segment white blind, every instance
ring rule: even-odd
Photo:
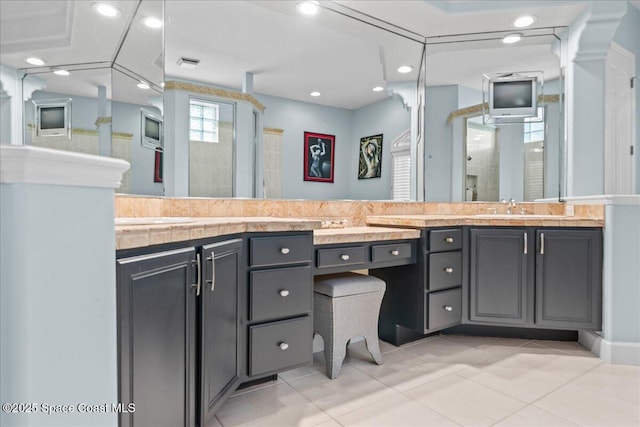
[[[410,200],[410,164],[411,164],[409,151],[402,151],[404,152],[393,153],[393,173],[392,196],[393,200]]]

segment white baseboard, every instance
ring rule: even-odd
[[[592,331],[579,331],[579,343],[600,358],[606,362],[614,364],[619,364],[640,366],[640,344],[628,342],[616,342],[606,340]]]

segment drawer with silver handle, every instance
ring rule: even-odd
[[[366,254],[365,247],[361,246],[357,246],[353,247],[349,247],[325,249],[317,249],[317,268],[332,267],[348,265],[352,266],[366,263]]]
[[[312,261],[313,247],[312,234],[307,235],[264,237],[257,237],[251,238],[249,243],[250,249],[250,254],[249,261],[250,267],[259,267],[279,265],[304,262],[308,262]]]
[[[455,289],[430,293],[427,295],[428,313],[428,329],[433,330],[456,325],[461,323],[462,315],[461,317],[462,294],[461,288],[455,288]]]
[[[434,253],[428,255],[429,263],[429,268],[427,288],[432,291],[460,286],[462,283],[462,255],[461,251]]]
[[[380,262],[404,260],[412,257],[412,243],[403,243],[399,244],[372,245],[372,262]]]
[[[312,361],[312,327],[310,315],[299,318],[251,326],[249,328],[249,375],[252,376],[286,369],[304,363]]]
[[[429,250],[432,252],[437,252],[455,250],[461,249],[462,245],[462,229],[444,229],[442,230],[432,230],[429,234]]]
[[[311,312],[312,290],[313,284],[311,266],[303,267],[292,267],[250,272],[249,293],[249,318],[251,322],[268,320],[306,314]]]

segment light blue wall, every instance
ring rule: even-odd
[[[330,107],[261,94],[255,94],[256,98],[266,106],[262,122],[264,127],[283,129],[281,156],[282,184],[282,198],[289,199],[350,199],[350,183],[357,170],[352,158],[352,126],[353,114],[352,110]],[[334,183],[303,181],[304,151],[304,131],[335,135]]]
[[[627,7],[627,13],[622,19],[618,28],[614,36],[614,42],[615,42],[631,52],[635,55],[635,76],[640,75],[640,10],[629,3]],[[636,153],[635,158],[636,162],[635,167],[636,179],[635,190],[636,194],[640,194],[640,112],[640,79],[636,79],[634,87],[636,104],[635,118],[635,145]]]
[[[114,201],[112,189],[63,187],[54,185],[18,184],[0,184],[0,319],[0,402],[29,402],[73,405],[84,402],[97,404],[117,402],[115,243],[113,224]],[[41,426],[117,426],[117,414],[90,414],[78,413],[61,415],[31,414],[9,415],[3,411],[0,415],[0,425]]]
[[[410,128],[410,111],[404,108],[402,100],[394,96],[353,111],[351,147],[351,159],[347,173],[350,179],[350,190],[347,198],[369,200],[391,199],[392,170],[391,143],[402,133]],[[360,138],[383,133],[383,146],[381,162],[382,168],[380,178],[364,179],[357,179],[360,150]]]
[[[483,97],[482,90],[471,88],[466,87],[458,84],[458,107],[459,109],[483,103],[482,95]]]

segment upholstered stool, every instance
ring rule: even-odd
[[[324,341],[324,351],[328,377],[334,379],[338,377],[346,352],[346,347],[350,339],[361,336],[365,339],[367,348],[377,365],[383,363],[378,340],[378,321],[380,308],[386,287],[385,281],[375,277],[366,275],[348,272],[336,274],[316,276],[314,280],[314,331],[320,334]]]

